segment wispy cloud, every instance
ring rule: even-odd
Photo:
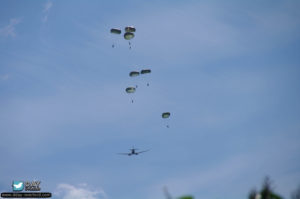
[[[79,187],[76,187],[72,185],[68,184],[59,184],[57,188],[58,191],[55,194],[59,196],[60,198],[65,199],[106,199],[107,197],[104,191],[103,190],[99,190],[93,191],[89,190],[89,189],[86,184],[80,184]]]
[[[45,15],[42,20],[45,24],[47,22],[49,13],[53,5],[53,2],[52,1],[48,1],[44,6],[44,8],[43,12]]]
[[[19,18],[14,18],[10,19],[10,20],[9,24],[2,28],[0,28],[0,35],[8,37],[8,36],[15,37],[15,35],[16,37],[15,26],[21,22],[21,19]]]
[[[3,74],[5,75],[0,75],[0,79],[3,81],[7,80],[11,77],[7,74]]]

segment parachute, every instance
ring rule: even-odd
[[[132,26],[129,26],[125,27],[125,32],[131,32],[131,33],[136,31],[136,29]]]
[[[129,73],[129,76],[132,77],[136,77],[140,75],[140,73],[136,71],[133,71]],[[139,85],[136,85],[136,89],[138,86]]]
[[[151,73],[151,70],[149,69],[143,69],[145,70],[141,70],[141,74],[147,74]]]
[[[132,94],[135,93],[136,89],[137,88],[132,87],[128,87],[127,86],[126,91],[128,94]],[[132,104],[134,101],[132,97],[131,100]]]
[[[166,112],[162,113],[162,118],[165,119],[170,120],[167,118],[169,118],[171,114],[169,113],[171,112]],[[169,121],[167,121],[166,127],[169,128],[169,123],[168,125]]]
[[[131,77],[134,77],[139,76],[140,73],[136,71],[133,71],[129,73],[130,78]]]
[[[140,74],[145,75],[146,74],[150,74],[151,72],[151,70],[149,69],[144,69],[142,70],[141,70]],[[149,82],[147,82],[147,86],[149,86]]]
[[[137,30],[132,26],[128,26],[124,28],[126,29],[125,30],[124,39],[129,40],[133,39],[135,35],[134,36],[134,32]],[[129,41],[129,49],[131,49],[131,44]]]
[[[134,38],[134,33],[128,32],[127,31],[124,35],[124,38],[127,40],[132,40],[130,39]]]
[[[121,30],[119,29],[113,28],[109,31],[113,34],[121,34]]]
[[[113,34],[119,34],[117,35],[121,34],[121,30],[116,28],[113,28],[109,31]],[[116,47],[114,46],[116,45],[112,44],[112,48]]]
[[[165,118],[163,119],[168,118],[170,117],[170,112],[165,112],[163,113],[162,114],[162,118]]]
[[[126,90],[126,92],[130,94],[130,93],[134,93],[136,90],[136,88],[132,87],[127,87]]]

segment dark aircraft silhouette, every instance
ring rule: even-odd
[[[149,151],[149,150],[142,151],[136,152],[138,151],[135,151],[139,149],[135,149],[133,146],[133,148],[128,150],[130,150],[130,153],[117,153],[120,155],[129,155],[127,156],[136,155],[140,155],[138,154],[143,153]]]

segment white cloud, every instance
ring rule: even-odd
[[[47,22],[49,13],[51,8],[52,8],[53,4],[53,2],[52,1],[48,1],[44,6],[44,10],[42,11],[46,14],[45,15],[42,20],[44,23]]]
[[[107,197],[105,193],[102,189],[94,191],[89,190],[87,186],[87,184],[80,184],[79,187],[76,187],[72,185],[66,184],[59,184],[57,188],[57,192],[54,194],[56,195],[60,198],[65,199],[106,199]]]
[[[16,36],[15,27],[15,26],[21,22],[21,19],[17,18],[12,18],[11,20],[10,18],[10,23],[6,26],[0,29],[0,35],[8,37],[7,36],[15,37]]]

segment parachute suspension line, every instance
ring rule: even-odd
[[[166,125],[167,128],[170,128],[169,121],[170,120],[167,120]]]
[[[169,128],[170,128],[169,121],[169,119],[167,119],[166,122],[166,127]]]

